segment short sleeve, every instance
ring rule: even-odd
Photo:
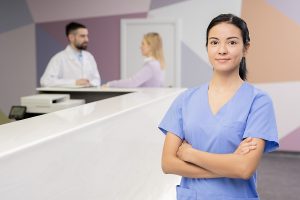
[[[257,95],[253,102],[248,117],[243,138],[251,137],[264,139],[266,143],[265,142],[265,147],[264,151],[265,153],[273,151],[277,148],[279,148],[277,127],[275,117],[272,101],[269,96],[266,95],[266,94]]]
[[[170,107],[164,116],[158,127],[166,136],[167,132],[170,132],[178,136],[179,138],[184,139],[183,125],[182,116],[182,107],[185,93],[182,93],[175,99]]]

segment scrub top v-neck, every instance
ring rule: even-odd
[[[189,89],[177,97],[165,115],[159,126],[160,130],[165,134],[169,132],[188,142],[194,148],[203,151],[220,154],[233,153],[243,139],[249,137],[265,139],[265,147],[264,152],[268,152],[272,151],[278,147],[278,138],[275,117],[272,102],[267,94],[248,83],[244,82],[229,101],[222,106],[215,114],[212,113],[208,99],[208,83],[196,88]],[[211,179],[203,178],[189,178],[183,177],[179,186],[177,186],[177,199],[182,200],[192,199],[199,200],[205,199],[214,200],[258,200],[259,198],[256,189],[256,172],[249,180],[227,178],[215,178]]]
[[[227,104],[231,104],[231,102],[235,100],[235,97],[236,99],[238,95],[239,96],[240,91],[243,90],[244,85],[246,85],[246,82],[243,82],[243,83],[234,94],[223,106],[219,108],[219,110],[215,113],[212,112],[212,109],[209,102],[208,89],[209,91],[209,84],[205,84],[206,92],[204,92],[206,102],[208,110],[207,112],[210,117],[214,118],[218,118],[220,114],[221,116],[223,112],[223,110],[229,105]]]

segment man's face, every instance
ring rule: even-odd
[[[89,38],[88,40],[88,30],[85,28],[80,28],[78,29],[69,35],[69,37],[71,45],[79,50],[86,50]]]

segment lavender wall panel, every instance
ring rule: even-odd
[[[191,87],[199,85],[206,82],[210,79],[212,72],[212,68],[204,61],[192,50],[184,43],[182,41],[181,45],[182,49],[181,48],[182,56],[182,64],[181,69],[182,75],[181,80],[182,78],[182,86],[185,87]]]
[[[25,25],[31,24],[33,20],[31,14],[25,1],[19,0],[1,0],[0,7],[0,33],[8,31]]]
[[[39,25],[36,25],[36,52],[37,58],[36,56],[37,67],[36,65],[37,71],[37,76],[36,81],[37,79],[36,85],[40,87],[40,78],[44,72],[47,65],[51,57],[57,53],[57,52],[62,50],[65,48],[65,44],[63,44],[43,29],[43,27]]]

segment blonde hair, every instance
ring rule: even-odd
[[[151,50],[151,56],[158,60],[160,62],[161,68],[162,69],[166,68],[165,67],[165,63],[163,51],[163,47],[162,40],[159,34],[154,32],[151,32],[144,35],[144,39],[147,43],[149,46]]]

